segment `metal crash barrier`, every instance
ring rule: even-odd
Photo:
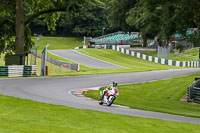
[[[18,65],[12,65],[10,66],[0,66],[0,77],[24,77],[37,76],[37,66],[35,65],[30,66]]]
[[[188,87],[188,102],[191,102],[200,103],[200,77],[196,77],[195,80],[192,85]]]

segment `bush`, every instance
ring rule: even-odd
[[[179,54],[180,53],[184,50],[184,46],[183,43],[179,42],[177,42],[176,45],[176,49],[179,50]]]

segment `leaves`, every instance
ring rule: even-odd
[[[153,0],[149,1],[145,0],[139,0],[137,4],[128,11],[126,21],[129,25],[134,26],[135,26],[140,29],[140,30],[143,34],[152,33],[150,34],[155,33],[159,35],[160,39],[169,40],[172,35],[177,32],[179,33],[186,34],[186,32],[187,28],[191,28],[199,27],[200,23],[200,16],[198,12],[200,11],[200,5],[198,1],[199,0],[191,1],[193,2],[186,0],[175,0],[171,1],[165,0],[159,1],[161,0]]]
[[[82,6],[83,5],[88,1],[84,0],[34,0],[24,0],[24,5],[23,3],[24,9],[24,17],[25,33],[24,37],[20,38],[21,39],[25,40],[25,50],[29,50],[33,44],[30,39],[30,34],[31,36],[30,29],[28,28],[28,24],[35,18],[39,18],[38,17],[42,18],[46,23],[48,27],[48,30],[55,30],[56,23],[59,18],[61,14],[61,12],[68,11],[78,11]],[[15,52],[15,46],[13,45],[15,41],[12,36],[15,36],[15,20],[16,16],[15,5],[16,0],[0,0],[0,31],[1,29],[0,38],[0,54],[6,52],[10,51]],[[24,44],[20,44],[20,48],[23,47]]]
[[[116,28],[118,27],[122,30],[126,30],[130,29],[129,25],[126,22],[127,13],[130,9],[134,7],[136,3],[136,0],[112,0],[108,2],[108,16],[109,22],[111,26],[112,27]]]
[[[61,16],[60,20],[57,22],[58,24],[57,28],[62,30],[64,33],[65,34],[71,34],[79,36],[97,36],[101,35],[102,29],[103,27],[107,27],[106,12],[105,5],[103,2],[99,1],[90,1],[85,7],[81,8],[79,12],[66,12],[63,14]]]

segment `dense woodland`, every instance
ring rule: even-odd
[[[174,33],[180,33],[186,36],[186,32],[188,28],[196,28],[200,29],[200,0],[150,0],[77,0],[6,0],[0,0],[0,53],[9,52],[13,52],[20,53],[26,51],[34,45],[30,38],[34,34],[39,34],[51,36],[91,36],[93,37],[102,35],[102,30],[105,34],[118,31],[136,31],[140,32],[144,39],[148,36],[158,35],[159,39],[169,41]],[[188,40],[195,41],[199,41],[199,30],[187,38]]]

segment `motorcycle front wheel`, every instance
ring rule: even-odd
[[[107,102],[107,106],[111,106],[114,101],[116,97],[112,96],[111,95],[111,99],[110,97],[109,100]]]

